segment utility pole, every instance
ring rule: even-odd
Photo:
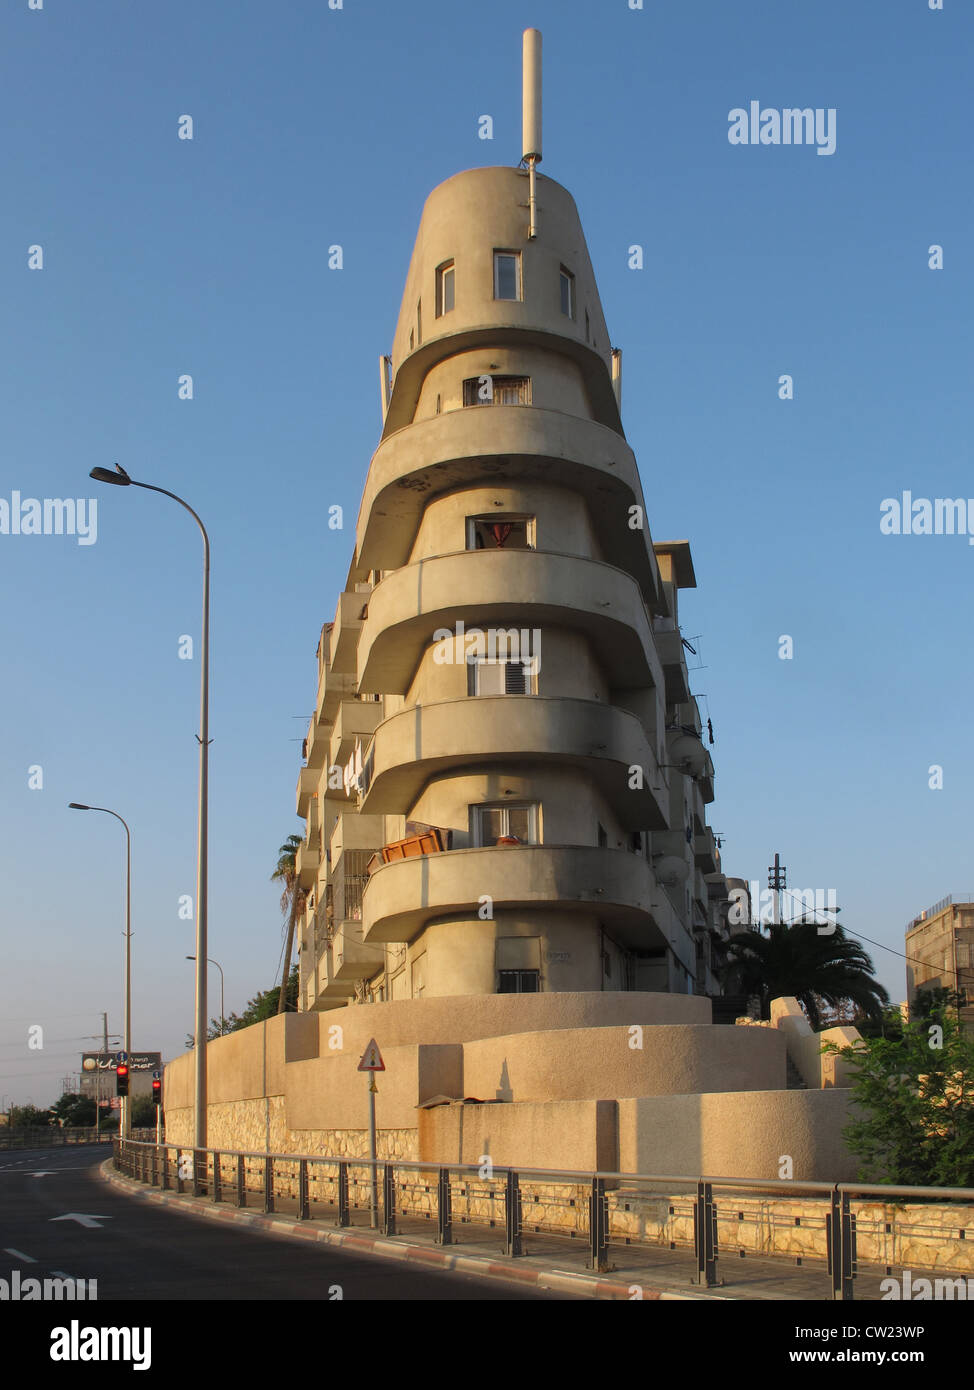
[[[774,925],[779,925],[782,921],[780,893],[786,888],[786,868],[780,862],[780,856],[776,851],[773,866],[769,866],[768,873],[768,886],[773,892],[773,916],[772,920]]]

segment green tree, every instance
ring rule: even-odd
[[[156,1107],[151,1097],[147,1096],[141,1096],[133,1100],[131,1108],[131,1127],[136,1128],[155,1128],[156,1122]]]
[[[851,1068],[854,1118],[843,1132],[850,1150],[860,1159],[858,1180],[903,1185],[936,1186],[974,1186],[974,1039],[966,1036],[946,1006],[904,1025],[900,1039],[877,1037],[845,1049],[828,1042],[823,1050],[845,1057]]]
[[[51,1108],[50,1113],[55,1123],[68,1127],[91,1127],[97,1123],[97,1111],[94,1099],[77,1093],[64,1093]]]
[[[302,837],[292,833],[280,848],[277,865],[271,876],[271,881],[281,882],[282,888],[280,906],[285,918],[286,940],[281,990],[278,997],[278,1013],[290,1007],[286,985],[291,975],[291,958],[296,924],[305,911],[307,895],[299,884],[296,871],[296,857],[298,849],[302,843]]]
[[[42,1110],[32,1104],[27,1104],[22,1106],[11,1106],[8,1115],[8,1125],[12,1128],[35,1128],[48,1127],[51,1122],[51,1110]]]
[[[810,921],[769,925],[767,932],[751,930],[733,936],[727,944],[727,962],[722,971],[726,992],[759,996],[763,1020],[770,1017],[770,1002],[777,997],[794,996],[803,1004],[812,1028],[820,1031],[823,1004],[836,1008],[845,1003],[855,1004],[867,1018],[880,1019],[889,1001],[888,993],[874,978],[872,960],[859,944],[847,936],[837,924],[832,932],[820,932],[819,925]]]

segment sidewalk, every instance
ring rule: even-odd
[[[208,1197],[164,1192],[118,1174],[110,1158],[99,1167],[100,1176],[127,1195],[163,1205],[194,1217],[241,1225],[281,1238],[318,1242],[363,1254],[498,1280],[517,1287],[532,1285],[571,1297],[611,1300],[742,1301],[829,1301],[828,1277],[822,1268],[786,1260],[723,1254],[717,1269],[724,1284],[709,1290],[696,1285],[693,1251],[655,1246],[612,1245],[609,1253],[610,1271],[599,1275],[567,1264],[583,1265],[588,1252],[583,1243],[527,1231],[524,1236],[525,1254],[513,1260],[503,1255],[503,1232],[462,1225],[454,1229],[454,1244],[445,1247],[436,1244],[429,1223],[409,1222],[415,1228],[387,1238],[362,1225],[340,1228],[321,1218],[301,1222],[282,1212],[271,1215],[225,1203],[214,1205]],[[878,1299],[881,1272],[862,1272],[855,1282],[858,1299]],[[367,1220],[367,1213],[356,1211],[357,1218]]]

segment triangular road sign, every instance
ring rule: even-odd
[[[358,1071],[385,1071],[385,1065],[381,1057],[377,1043],[373,1037],[368,1043],[358,1067]]]

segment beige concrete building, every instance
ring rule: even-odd
[[[319,638],[317,698],[298,781],[297,810],[307,820],[298,873],[310,899],[299,946],[301,1009],[320,1010],[356,1003],[512,992],[601,991],[715,992],[709,945],[725,893],[717,845],[706,818],[715,774],[689,687],[679,608],[680,591],[696,585],[688,541],[653,542],[638,469],[621,420],[621,354],[613,349],[576,206],[566,188],[526,167],[469,169],[440,184],[427,199],[413,251],[390,358],[381,360],[382,435],[367,472],[347,584]]]
[[[959,1013],[966,1029],[974,1029],[974,895],[962,894],[947,896],[915,917],[907,927],[905,943],[908,1004],[912,1007],[918,989],[932,990],[940,988],[964,993],[968,1002]]]
[[[730,934],[718,848],[706,817],[715,775],[688,680],[678,598],[696,583],[688,541],[652,542],[639,474],[621,425],[621,355],[612,349],[576,207],[566,189],[536,173],[540,145],[529,70],[524,168],[484,168],[455,175],[429,195],[419,226],[391,356],[381,362],[383,434],[368,470],[348,580],[318,644],[318,693],[296,795],[306,829],[296,868],[309,905],[300,936],[300,1009],[208,1044],[209,1143],[221,1148],[357,1156],[369,1153],[369,1095],[358,1063],[373,1039],[385,1060],[375,1097],[378,1157],[556,1167],[779,1178],[784,1155],[797,1178],[851,1178],[855,1164],[840,1138],[849,1104],[843,1069],[820,1058],[822,1041],[855,1042],[855,1029],[814,1037],[795,999],[779,1000],[767,1024],[713,1025],[716,943]],[[191,1053],[166,1068],[167,1137],[180,1144],[191,1136],[194,1063]]]

